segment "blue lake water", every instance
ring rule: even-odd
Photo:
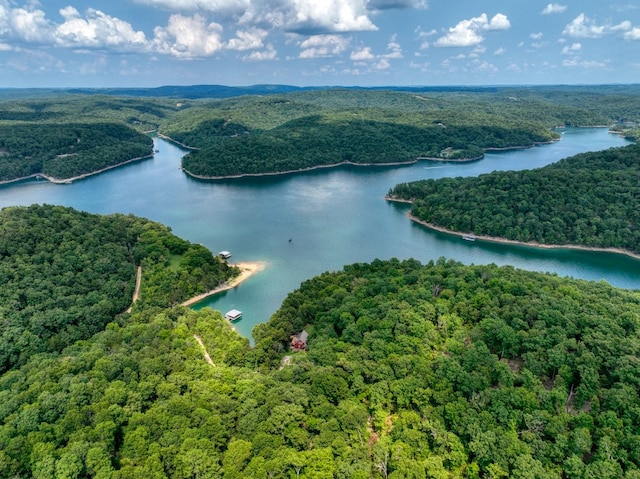
[[[230,261],[266,261],[267,268],[235,289],[201,302],[196,308],[210,306],[223,312],[235,308],[244,311],[244,317],[234,327],[248,337],[254,324],[267,320],[277,309],[286,295],[303,281],[323,272],[341,269],[344,264],[392,258],[415,258],[424,263],[440,257],[451,258],[467,264],[510,264],[520,268],[591,280],[604,280],[618,287],[640,289],[640,262],[621,255],[569,250],[550,250],[482,242],[465,242],[458,237],[432,231],[410,221],[405,215],[410,206],[386,202],[383,198],[389,188],[398,183],[421,179],[457,176],[474,176],[492,171],[537,168],[579,152],[600,150],[626,144],[625,140],[602,129],[570,129],[563,132],[561,141],[528,149],[487,154],[483,160],[464,164],[455,163],[423,162],[401,167],[342,167],[282,176],[225,180],[208,182],[191,179],[179,169],[182,150],[161,139],[155,139],[155,158],[120,167],[67,185],[56,185],[43,181],[28,181],[0,187],[0,207],[41,203],[64,205],[95,213],[132,213],[169,225],[176,234],[193,242],[202,243],[214,252],[229,250],[233,255]]]

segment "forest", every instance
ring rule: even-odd
[[[14,297],[35,295],[29,290],[49,279],[47,264],[63,263],[90,280],[98,292],[104,275],[124,290],[110,320],[77,342],[32,352],[9,366],[0,377],[0,477],[69,478],[474,478],[640,478],[640,294],[608,285],[495,266],[467,266],[443,259],[423,265],[414,260],[376,260],[369,264],[355,264],[309,279],[291,292],[269,322],[254,327],[255,347],[237,334],[219,312],[207,308],[195,312],[177,304],[192,286],[176,279],[181,268],[221,270],[219,260],[172,235],[166,227],[130,216],[95,216],[60,207],[36,206],[2,210],[13,228],[34,244],[2,251],[15,276],[41,270],[41,278],[9,287]],[[146,288],[130,313],[120,311],[130,297],[134,263],[153,270],[154,282],[176,285],[174,296],[161,286]],[[307,351],[288,352],[290,337],[303,329],[309,332]],[[67,294],[88,294],[81,278],[66,285]],[[21,309],[19,303],[3,300],[3,321]],[[97,250],[104,257],[79,266],[73,261]],[[69,236],[59,249],[50,245],[49,235]],[[106,268],[121,263],[125,280]],[[38,244],[39,254],[27,254]],[[75,235],[79,243],[66,246]]]
[[[136,158],[148,157],[152,155],[152,140],[147,136],[119,123],[49,123],[20,123],[7,125],[0,128],[0,181],[10,181],[38,174],[59,180],[67,179],[117,165]]]
[[[517,241],[559,245],[571,244],[602,248],[617,248],[640,254],[640,146],[634,144],[626,147],[581,154],[539,169],[518,171],[496,172],[473,178],[456,178],[419,181],[395,186],[388,193],[389,198],[413,201],[411,214],[421,221],[455,231],[504,238]]]
[[[413,162],[420,158],[463,160],[480,158],[486,150],[529,146],[559,138],[554,127],[607,125],[632,138],[637,134],[637,120],[640,116],[637,86],[574,87],[414,88],[361,89],[357,88],[307,89],[267,84],[248,88],[224,88],[214,85],[149,89],[0,91],[0,181],[9,181],[38,174],[61,180],[96,172],[152,153],[151,140],[143,136],[156,132],[192,149],[183,160],[184,173],[206,178],[295,171],[341,163],[372,164]]]
[[[139,304],[174,305],[191,297],[210,290],[239,272],[213,256],[203,246],[191,244],[171,234],[167,227],[128,215],[96,216],[62,207],[34,205],[30,207],[5,208],[0,213],[0,305],[0,373],[23,364],[34,354],[59,352],[79,340],[87,339],[99,331],[132,304],[137,266],[142,266],[144,280]],[[164,267],[171,261],[172,268]]]

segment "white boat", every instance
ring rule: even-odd
[[[231,322],[233,322],[237,321],[242,318],[242,312],[236,309],[232,309],[225,314],[225,318]]]
[[[476,240],[476,238],[474,234],[463,234],[462,237],[462,239],[468,241],[472,241],[472,242]]]

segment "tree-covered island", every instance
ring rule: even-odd
[[[468,266],[442,260],[423,265],[414,260],[392,260],[353,265],[308,280],[290,294],[269,322],[254,328],[255,348],[235,332],[220,313],[207,308],[196,312],[179,305],[183,298],[237,274],[203,248],[173,236],[166,227],[130,215],[97,216],[51,205],[4,209],[0,215],[0,272],[3,280],[0,314],[3,367],[0,377],[0,477],[145,479],[230,478],[246,479],[333,478],[452,478],[636,479],[640,477],[640,293],[595,283],[495,266]],[[136,265],[143,265],[142,295],[129,312]],[[291,353],[288,348],[292,334],[308,331],[307,350]]]
[[[636,255],[640,254],[640,146],[634,144],[626,147],[577,155],[539,169],[518,171],[495,172],[474,178],[455,178],[419,181],[397,185],[388,192],[388,199],[412,201],[411,215],[419,221],[454,232],[465,233],[543,245],[575,245],[583,247],[620,250]]]

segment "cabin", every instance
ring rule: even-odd
[[[221,258],[226,259],[230,258],[232,255],[230,252],[225,250],[218,253],[218,254]]]
[[[242,312],[236,309],[232,309],[225,314],[225,318],[231,322],[234,322],[242,318]]]
[[[301,351],[307,349],[307,343],[308,333],[304,330],[297,334],[298,335],[291,336],[291,349],[294,351]]]

